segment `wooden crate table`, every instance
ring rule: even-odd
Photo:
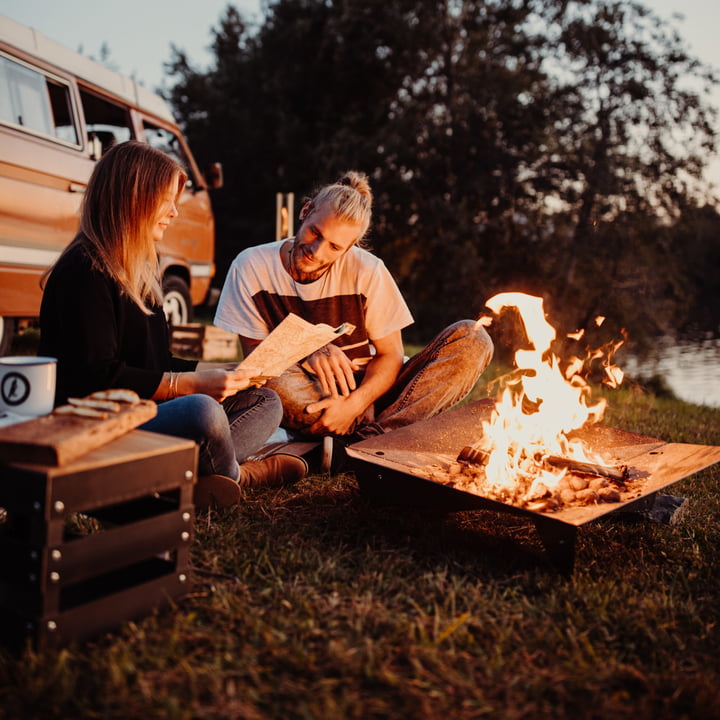
[[[189,552],[194,523],[193,488],[197,466],[197,445],[190,441],[135,429],[69,463],[60,466],[8,461],[0,465],[0,507],[6,511],[0,530],[0,637],[10,645],[29,637],[41,644],[58,640],[83,639],[112,628],[127,619],[138,617],[189,592]]]

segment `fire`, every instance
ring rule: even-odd
[[[615,386],[622,381],[622,371],[611,363],[612,354],[622,343],[584,358],[575,357],[564,363],[551,351],[551,344],[556,338],[556,331],[546,320],[542,299],[521,293],[510,292],[496,295],[485,303],[497,316],[504,308],[515,307],[522,320],[531,348],[518,350],[514,357],[517,369],[506,382],[489,420],[483,423],[481,441],[475,446],[486,460],[482,493],[521,505],[551,493],[567,473],[567,469],[550,466],[547,458],[558,457],[580,462],[593,463],[599,460],[578,440],[569,439],[568,434],[586,424],[602,420],[606,405],[604,398],[593,402],[591,387],[581,374],[589,360],[602,360],[608,384]],[[493,318],[481,318],[478,323],[490,325]],[[569,337],[579,341],[583,335],[581,331]],[[597,318],[596,324],[600,324],[604,318]]]

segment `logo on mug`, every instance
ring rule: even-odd
[[[26,377],[16,372],[9,372],[4,376],[0,390],[3,402],[9,406],[17,406],[21,404],[28,398],[31,389],[30,384]]]

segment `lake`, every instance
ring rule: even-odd
[[[679,340],[668,338],[661,338],[652,352],[646,357],[639,359],[624,355],[622,348],[617,355],[616,362],[627,375],[638,380],[645,380],[655,376],[663,378],[668,386],[678,398],[697,404],[701,404],[713,407],[720,407],[720,338],[711,338],[700,340]]]

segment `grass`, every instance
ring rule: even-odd
[[[28,646],[18,654],[0,651],[0,718],[191,718],[236,719],[500,718],[504,720],[624,718],[720,718],[720,576],[717,559],[720,536],[720,464],[676,484],[672,490],[691,499],[691,513],[676,527],[607,519],[580,528],[575,572],[569,577],[554,572],[531,524],[518,517],[484,511],[439,515],[404,509],[372,507],[359,495],[353,474],[308,477],[295,488],[248,494],[237,508],[198,514],[193,551],[195,590],[179,604],[90,641],[42,651]],[[633,388],[609,393],[608,424],[670,441],[720,445],[720,410],[698,407]]]

